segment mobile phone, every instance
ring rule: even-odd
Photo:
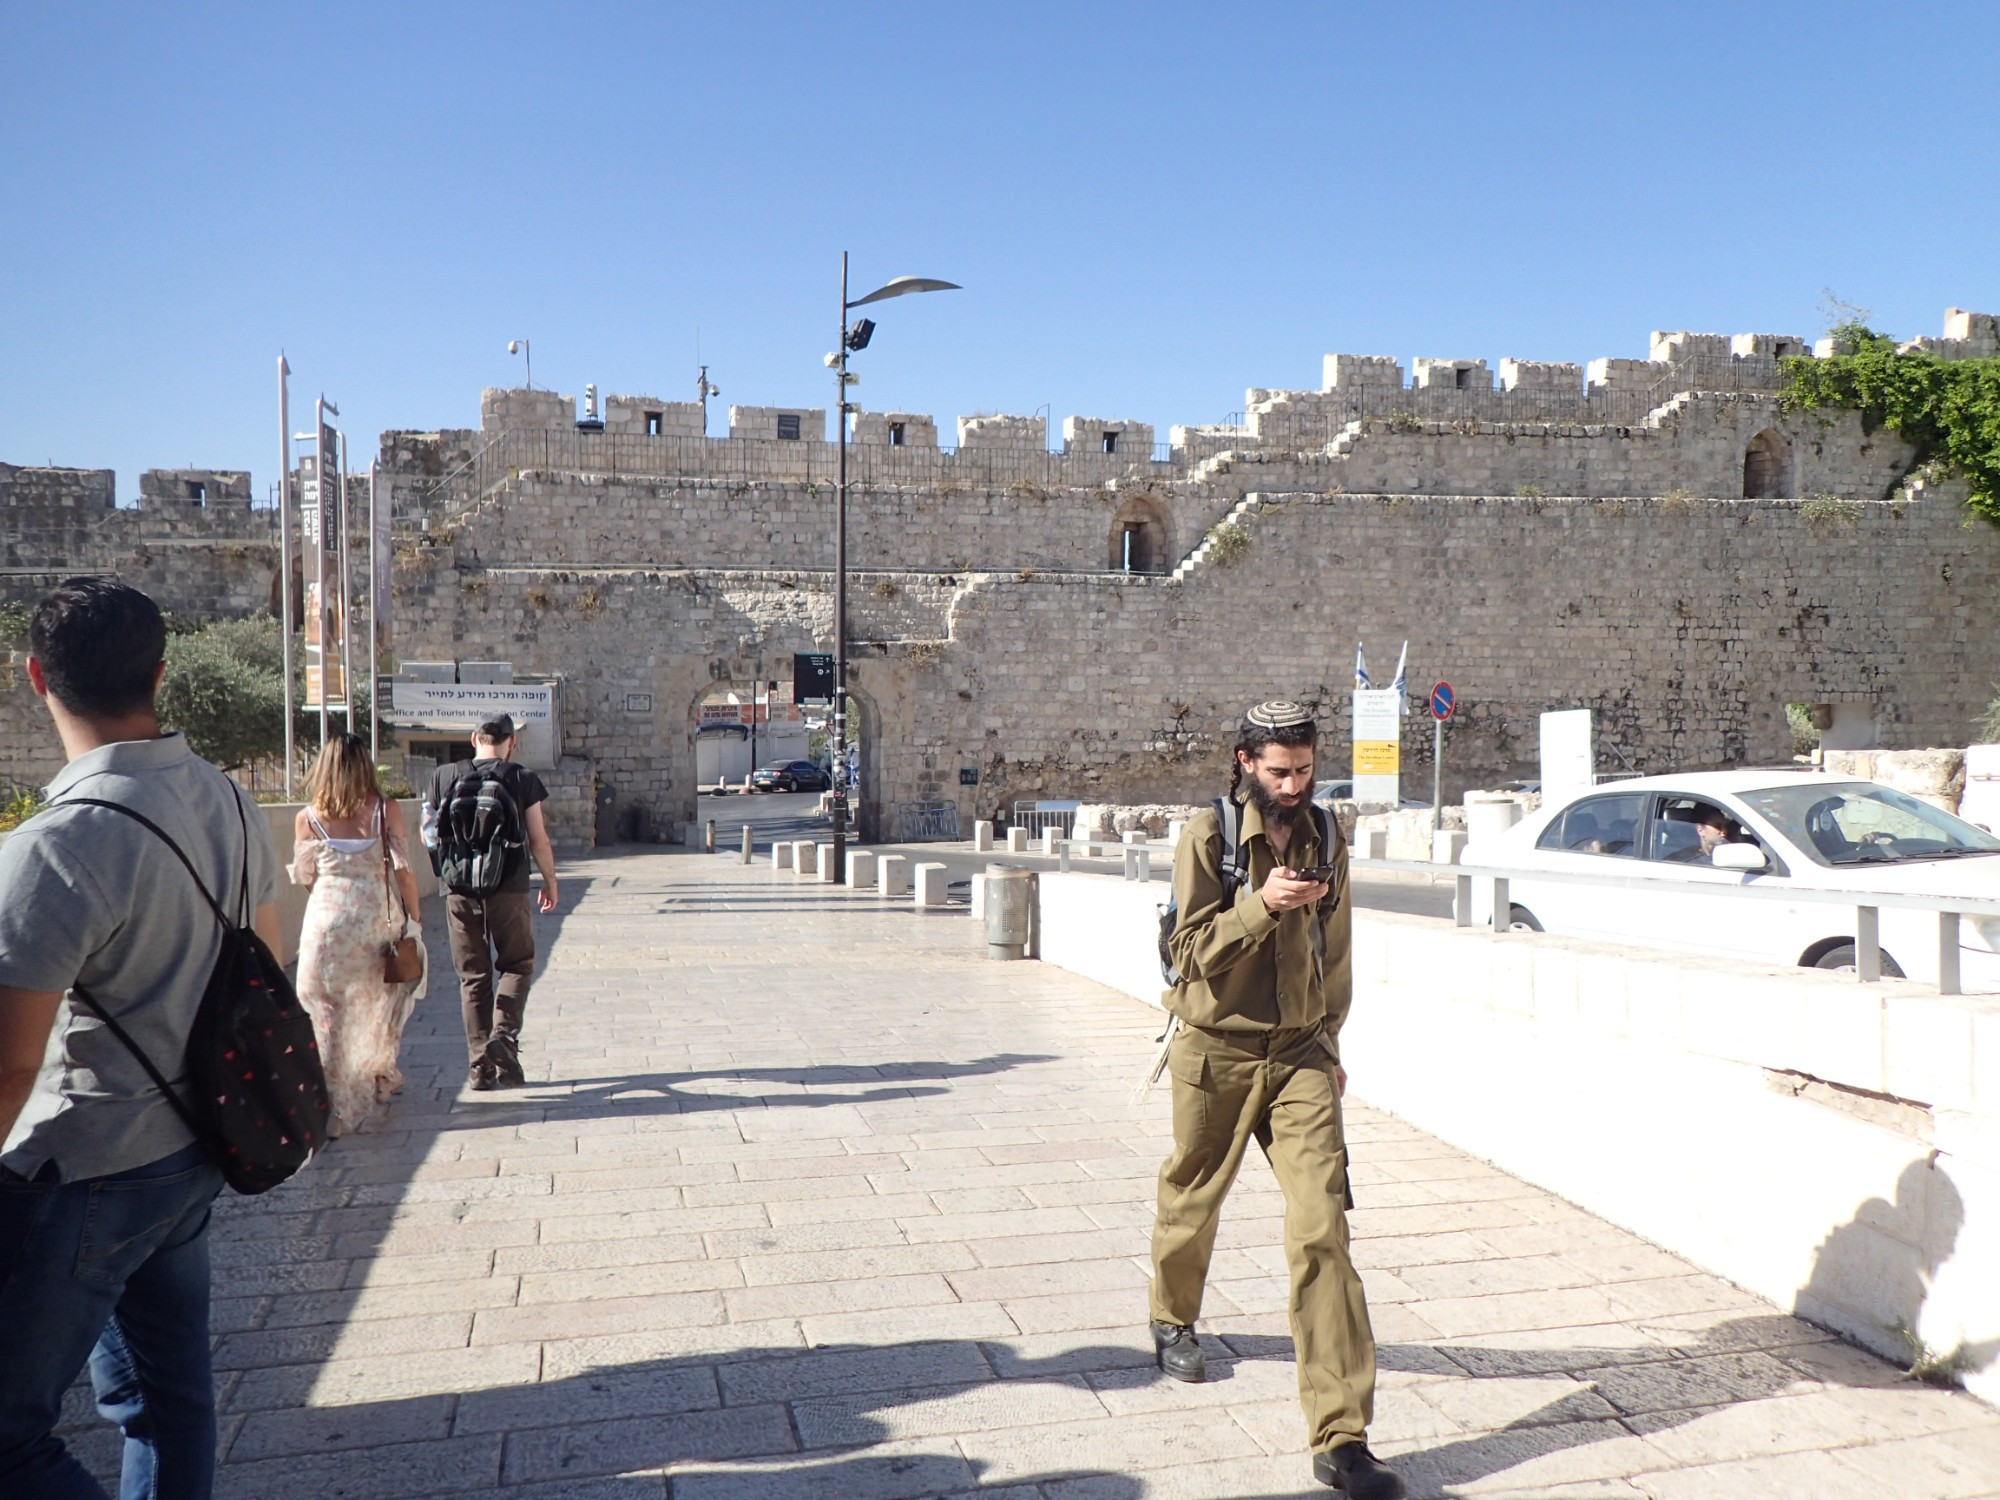
[[[1293,871],[1293,879],[1315,883],[1330,883],[1336,871],[1336,866],[1332,864],[1323,864]]]

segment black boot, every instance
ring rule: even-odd
[[[1404,1500],[1406,1489],[1401,1477],[1377,1460],[1365,1443],[1356,1441],[1315,1453],[1312,1466],[1314,1478],[1321,1483],[1333,1487],[1352,1500]]]
[[[522,1087],[527,1082],[519,1060],[518,1045],[512,1037],[496,1032],[489,1040],[485,1049],[484,1062],[493,1074],[496,1085],[502,1087]]]
[[[1159,1367],[1172,1378],[1197,1384],[1205,1378],[1205,1357],[1192,1326],[1168,1324],[1155,1321],[1150,1324]]]

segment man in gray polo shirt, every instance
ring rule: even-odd
[[[277,949],[277,862],[255,803],[176,735],[162,734],[154,704],[164,660],[165,624],[148,596],[107,579],[71,578],[38,606],[31,622],[28,679],[47,705],[70,763],[47,789],[51,806],[0,845],[0,1391],[0,1497],[102,1500],[102,1491],[53,1434],[62,1393],[88,1360],[101,1412],[124,1429],[124,1495],[206,1498],[213,1483],[216,1431],[209,1337],[208,1216],[222,1177],[136,1061],[102,1023],[68,995],[81,982],[177,1087],[185,1087],[187,1034],[221,948],[218,921],[183,865],[143,826],[109,809],[60,806],[67,794],[124,803],[153,820],[179,845],[226,910],[247,878],[257,932]]]

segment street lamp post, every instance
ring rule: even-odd
[[[848,315],[852,309],[907,294],[958,289],[957,284],[930,278],[907,276],[897,278],[860,299],[848,299],[848,252],[842,251],[840,337],[835,353],[826,362],[836,370],[838,442],[836,499],[835,578],[832,821],[833,883],[845,883],[848,810],[847,745],[847,578],[846,555],[847,499],[848,389],[852,381],[847,369],[847,354],[867,348],[875,325],[866,317],[850,327]]]

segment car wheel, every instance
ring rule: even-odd
[[[1527,908],[1513,904],[1510,908],[1509,930],[1516,932],[1544,932],[1543,926]]]
[[[1857,967],[1856,945],[1850,942],[1837,945],[1824,953],[1811,965],[1817,969],[1840,972],[1854,972]],[[1882,976],[1888,978],[1905,978],[1905,974],[1890,954],[1883,950],[1880,955]]]

